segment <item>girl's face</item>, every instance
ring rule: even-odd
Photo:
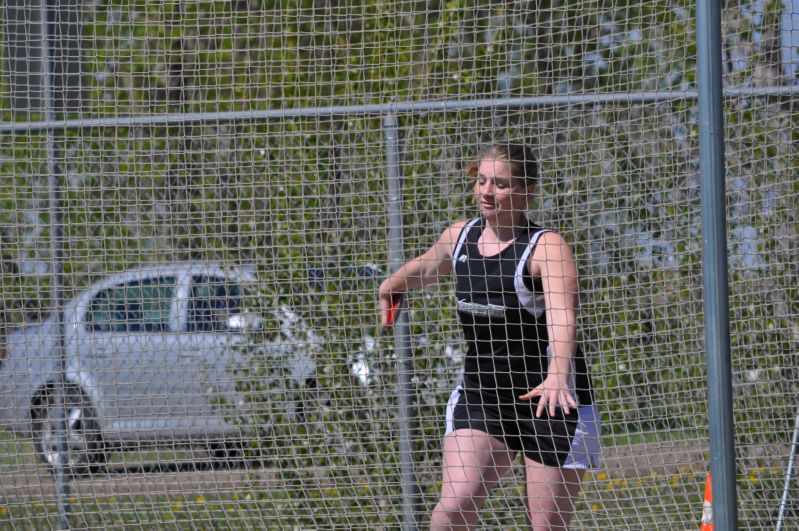
[[[528,199],[532,186],[525,187],[522,179],[511,176],[509,165],[504,161],[487,158],[480,162],[474,186],[475,199],[484,217],[508,223],[516,220],[517,216],[523,216],[528,204]]]

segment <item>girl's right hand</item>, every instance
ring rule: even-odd
[[[380,288],[379,295],[379,302],[381,317],[381,324],[387,328],[392,326],[396,321],[396,319],[400,310],[400,305],[403,297],[403,293],[392,292],[384,288],[387,281],[384,281]]]

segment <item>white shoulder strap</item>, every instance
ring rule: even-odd
[[[534,316],[538,317],[544,312],[544,301],[543,294],[537,294],[530,290],[525,286],[523,281],[526,265],[532,251],[542,235],[552,231],[549,229],[540,229],[532,235],[529,242],[518,263],[514,277],[514,286],[521,305],[525,309]]]
[[[452,260],[453,272],[456,267],[457,259],[460,254],[462,247],[466,240],[467,235],[470,229],[476,224],[480,221],[480,218],[476,218],[469,221],[462,229],[452,256]]]
[[[517,266],[517,276],[523,271],[533,249],[542,235],[552,230],[543,228],[537,231],[532,235],[528,244],[523,253]]]

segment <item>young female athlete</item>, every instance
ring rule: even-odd
[[[577,339],[578,280],[576,262],[568,245],[558,233],[531,224],[525,215],[539,174],[532,150],[521,144],[509,143],[489,146],[468,169],[474,181],[474,196],[481,213],[478,219],[455,221],[429,250],[401,267],[382,282],[378,293],[384,326],[393,322],[393,303],[406,291],[439,281],[454,272],[458,314],[468,347],[462,383],[453,393],[447,407],[447,430],[443,444],[443,475],[440,499],[431,516],[431,529],[469,528],[477,523],[479,510],[490,491],[509,470],[517,454],[522,454],[526,475],[526,501],[532,530],[566,529],[573,513],[573,502],[585,470],[596,465],[599,449],[599,415],[592,401],[590,378]]]

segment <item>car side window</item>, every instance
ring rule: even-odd
[[[188,332],[205,332],[227,330],[230,316],[241,312],[242,304],[242,291],[240,286],[220,277],[199,275],[192,278],[191,297],[189,303],[189,309],[187,327]]]
[[[109,288],[100,292],[92,299],[86,321],[89,329],[98,332],[121,333],[164,332],[169,329],[170,312],[175,290],[175,280],[172,276],[154,279],[147,279]]]

